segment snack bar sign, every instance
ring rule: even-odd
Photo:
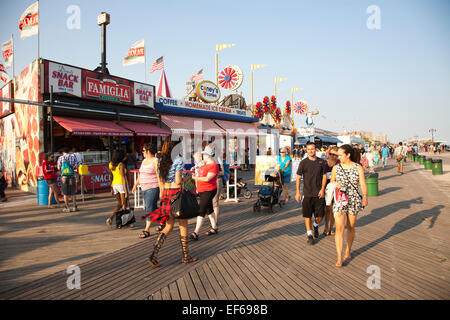
[[[113,79],[106,78],[101,80],[88,77],[86,77],[86,96],[97,99],[116,102],[123,103],[130,103],[131,101],[130,96],[131,90],[130,86],[118,83]]]
[[[51,62],[49,62],[49,88],[53,87],[53,93],[65,93],[80,97],[81,97],[81,69],[76,68]]]
[[[150,85],[147,85],[135,82],[134,85],[134,104],[137,106],[146,106],[154,109],[155,95],[155,87]]]

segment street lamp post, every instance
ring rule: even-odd
[[[435,129],[429,129],[430,134],[431,132],[431,138],[433,144],[434,138],[434,132],[438,131]]]
[[[251,64],[251,103],[252,116],[254,115],[254,111],[253,94],[253,70],[256,69],[262,68],[268,65]]]
[[[218,87],[218,52],[226,48],[229,48],[235,46],[235,44],[222,44],[220,45],[216,45],[215,62],[215,68],[216,84]]]

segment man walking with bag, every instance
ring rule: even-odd
[[[307,231],[307,244],[314,245],[313,232],[311,229],[311,219],[314,212],[315,220],[313,224],[315,238],[319,237],[318,226],[325,214],[325,189],[327,181],[327,178],[325,166],[325,161],[316,157],[316,147],[314,143],[310,142],[307,145],[306,151],[308,156],[300,162],[297,172],[296,189],[296,196],[295,198],[298,203],[302,202],[303,217],[305,218],[305,224]],[[300,184],[303,176],[304,183],[303,192],[303,200],[300,191]]]
[[[62,151],[63,155],[58,158],[57,167],[61,172],[62,182],[62,187],[61,189],[64,199],[65,206],[63,210],[64,213],[67,213],[71,211],[69,207],[69,196],[71,196],[73,201],[73,212],[78,211],[75,194],[76,193],[75,172],[78,167],[80,163],[78,161],[76,156],[72,154],[69,154],[70,149],[68,147],[64,147]]]
[[[398,173],[403,174],[403,162],[405,159],[407,152],[407,148],[402,145],[402,142],[399,142],[399,146],[395,149],[394,153],[394,157],[398,164]]]

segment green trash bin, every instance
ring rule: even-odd
[[[432,174],[435,175],[441,175],[443,174],[443,170],[442,161],[441,159],[435,159],[431,161],[432,167]]]
[[[432,158],[425,158],[425,170],[432,170]]]
[[[414,162],[418,162],[418,155],[416,154],[412,155],[414,156]]]
[[[420,165],[424,165],[425,159],[425,157],[420,155],[418,156],[419,158],[419,163]]]
[[[379,194],[378,189],[378,173],[368,173],[366,176],[366,183],[368,191],[368,196],[378,196]]]

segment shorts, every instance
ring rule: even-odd
[[[57,179],[47,179],[46,182],[48,186],[50,186],[57,183]]]
[[[125,194],[125,189],[123,185],[124,184],[116,184],[118,185],[114,185],[112,186],[114,193],[114,195],[119,194],[117,193],[124,194]]]
[[[217,188],[216,190],[200,192],[199,195],[200,199],[200,203],[199,216],[206,217],[204,216],[209,215],[214,212],[213,204],[213,200],[217,192]]]
[[[313,212],[315,217],[316,218],[320,218],[324,217],[325,213],[325,198],[311,197],[304,197],[302,201],[302,205],[303,217],[306,218],[312,218]]]
[[[285,175],[281,175],[282,186],[283,185],[287,185],[291,183],[291,174],[287,174]]]
[[[73,176],[62,176],[61,183],[62,181],[62,185],[61,190],[63,195],[67,196],[71,195],[75,195],[76,188],[75,181],[75,177]]]

